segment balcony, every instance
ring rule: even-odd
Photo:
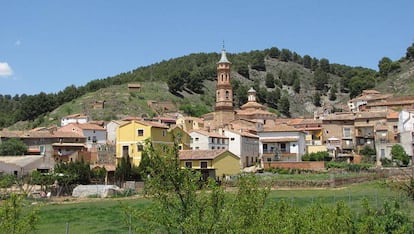
[[[281,153],[278,155],[273,154],[275,153],[266,153],[268,154],[263,154],[263,159],[265,163],[284,161],[292,162],[297,161],[297,154],[295,153]]]
[[[341,148],[344,149],[353,149],[354,147],[354,143],[351,141],[343,141],[341,144]]]

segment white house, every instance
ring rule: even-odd
[[[259,162],[259,136],[247,132],[241,131],[237,131],[225,129],[224,134],[229,140],[229,151],[236,155],[240,158],[240,165],[241,169],[252,166]]]
[[[414,136],[414,110],[404,110],[399,113],[398,126],[398,131],[400,138],[400,143],[404,149],[406,153],[410,156],[414,156],[413,155],[414,146],[413,148]]]
[[[94,124],[78,124],[72,123],[58,129],[58,131],[63,132],[75,132],[86,138],[86,147],[89,149],[96,147],[98,147],[107,143],[107,134],[106,129],[98,125]]]
[[[190,130],[189,134],[191,138],[190,145],[191,149],[195,150],[222,149],[229,149],[229,142],[227,137],[223,135],[217,134],[219,133],[210,132],[202,130]]]
[[[306,134],[302,131],[286,124],[281,124],[274,127],[268,127],[263,129],[265,130],[258,132],[259,140],[259,152],[262,159],[262,163],[278,161],[284,161],[297,162],[301,161],[302,156],[306,153],[306,142],[305,140]]]
[[[107,140],[108,144],[115,145],[116,145],[116,139],[117,135],[116,133],[119,126],[123,124],[127,123],[127,121],[117,120],[111,120],[106,126],[107,136]]]
[[[67,125],[71,123],[77,123],[81,124],[88,123],[90,119],[89,116],[81,114],[74,114],[66,116],[61,119],[61,125],[62,127]]]

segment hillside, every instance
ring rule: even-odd
[[[379,91],[386,93],[393,93],[397,95],[414,95],[414,60],[403,60],[400,64],[400,68],[396,71],[389,74],[387,79],[379,81],[376,87]]]
[[[207,106],[209,111],[213,110],[215,99],[215,80],[205,79],[202,84],[204,91],[200,94],[183,90],[177,96],[171,93],[166,82],[158,81],[148,81],[140,82],[142,88],[140,92],[128,92],[127,84],[115,85],[92,92],[89,92],[82,96],[60,106],[45,116],[43,120],[39,121],[45,125],[58,124],[58,120],[63,116],[75,113],[84,113],[90,115],[93,120],[103,120],[108,121],[114,119],[119,119],[128,116],[152,116],[163,113],[156,113],[148,107],[148,101],[152,100],[160,102],[169,101],[173,102],[178,108],[182,105],[186,104]],[[288,95],[290,106],[290,111],[292,116],[312,116],[314,111],[318,109],[313,103],[313,96],[316,89],[312,89],[313,71],[293,62],[283,62],[277,59],[267,58],[265,62],[266,71],[260,71],[253,69],[249,69],[249,79],[234,71],[232,73],[232,79],[239,81],[246,90],[258,82],[263,90],[265,86],[265,80],[266,74],[270,73],[279,79],[278,75],[281,71],[287,73],[294,70],[298,71],[299,77],[301,84],[301,89],[299,93],[294,92],[292,86],[286,85],[282,85],[281,91]],[[339,93],[337,100],[332,102],[328,100],[327,96],[323,96],[323,103],[341,106],[348,98],[348,94]],[[106,101],[103,109],[93,109],[94,103]],[[332,75],[331,82],[339,83],[340,77]],[[265,88],[269,92],[277,88]],[[247,91],[242,94],[247,98]]]
[[[186,114],[199,115],[213,110],[215,88],[216,64],[220,55],[216,53],[199,53],[168,60],[103,79],[93,80],[81,87],[69,86],[56,94],[23,95],[14,97],[0,95],[0,128],[28,128],[58,124],[58,120],[63,116],[75,113],[83,113],[88,114],[95,120],[105,120],[118,119],[127,116],[151,116],[164,114],[158,110],[158,114],[148,106],[148,101],[162,102],[167,101],[174,103],[176,109],[182,109]],[[235,104],[236,108],[247,101],[247,91],[251,86],[257,91],[258,101],[268,106],[270,110],[282,116],[298,116],[311,117],[314,112],[327,108],[340,111],[348,99],[357,96],[363,89],[374,88],[384,92],[391,92],[401,94],[407,94],[412,93],[414,86],[413,69],[414,65],[410,58],[403,59],[385,76],[371,69],[335,64],[330,64],[328,59],[319,59],[306,55],[302,56],[288,50],[274,47],[261,51],[252,51],[247,53],[227,54],[229,59],[232,63],[232,81]],[[134,93],[128,92],[127,83],[138,83],[142,85],[141,92]],[[105,108],[94,108],[94,104],[104,102]]]

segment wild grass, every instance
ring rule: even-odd
[[[143,198],[113,199],[109,199],[92,198],[87,201],[64,204],[56,204],[46,203],[40,207],[38,229],[34,232],[43,234],[54,233],[66,233],[67,223],[69,226],[69,233],[128,233],[128,226],[126,222],[128,218],[124,213],[122,206],[127,206],[137,209],[143,209],[150,204],[151,200]],[[381,208],[385,201],[398,200],[403,211],[408,213],[414,219],[414,203],[408,199],[405,195],[396,190],[391,189],[382,182],[378,181],[355,184],[339,188],[301,189],[275,189],[271,191],[267,202],[276,202],[284,200],[296,206],[303,207],[314,203],[329,204],[334,204],[342,199],[353,210],[358,212],[361,208],[363,200],[366,199],[371,207],[376,208]]]

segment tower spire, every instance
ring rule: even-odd
[[[224,43],[224,39],[223,41],[221,55],[221,57],[218,63],[230,63],[226,56],[226,52]]]

